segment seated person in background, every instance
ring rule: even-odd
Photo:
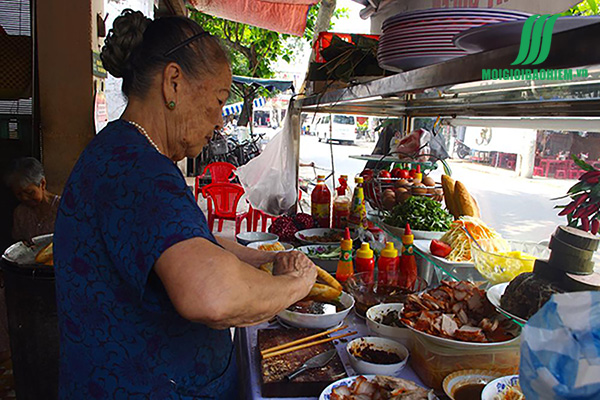
[[[15,160],[9,169],[5,177],[6,184],[13,192],[20,203],[14,211],[14,219],[12,235],[15,241],[21,241],[30,242],[33,237],[54,232],[54,228],[60,197],[46,190],[46,181],[42,164],[35,158],[28,157]]]

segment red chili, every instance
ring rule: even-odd
[[[588,193],[585,193],[580,195],[575,199],[575,203],[576,207],[580,205],[589,197]]]
[[[558,215],[560,216],[564,216],[571,213],[573,211],[574,211],[577,206],[577,205],[575,201],[573,201],[562,210]]]
[[[597,204],[592,204],[584,208],[584,212],[579,216],[581,217],[588,217],[592,214],[599,210],[600,210],[600,203],[595,203]]]
[[[573,214],[573,218],[579,218],[583,216],[586,212],[586,210],[588,206],[587,204],[582,204]]]
[[[600,231],[600,220],[596,219],[594,219],[591,223],[591,233],[595,235]]]
[[[581,229],[589,232],[590,228],[590,224],[589,219],[588,217],[582,217],[581,220]]]
[[[581,181],[585,181],[589,183],[588,180],[588,179],[593,178],[600,176],[600,171],[594,170],[590,171],[588,171],[581,176],[580,179]]]
[[[596,176],[592,178],[588,178],[586,181],[586,183],[592,184],[596,184],[600,182],[600,176]]]

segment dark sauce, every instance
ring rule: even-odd
[[[470,384],[460,387],[455,391],[453,396],[455,400],[481,400],[481,394],[483,390],[486,385],[483,383],[473,383],[475,384]]]
[[[358,358],[370,363],[377,364],[382,364],[384,365],[400,363],[402,359],[398,354],[379,349],[374,348],[369,345],[353,350],[353,355]]]
[[[342,311],[346,308],[339,302],[319,302],[311,300],[304,300],[296,303],[289,307],[288,308],[289,311],[307,314],[315,314],[319,315],[328,314],[334,314]]]

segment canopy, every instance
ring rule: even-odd
[[[242,110],[243,106],[243,102],[239,102],[223,107],[222,115],[225,116],[233,114],[239,114]],[[257,108],[263,106],[266,102],[267,101],[263,98],[262,97],[255,99],[253,102],[253,106]]]
[[[282,92],[286,90],[290,89],[294,90],[293,81],[270,79],[265,79],[248,77],[238,76],[233,76],[233,83],[244,84],[251,86],[261,86],[265,88],[270,91],[277,90]]]
[[[190,2],[198,11],[218,17],[233,21],[255,26],[278,32],[300,36],[304,34],[309,7],[319,2],[321,0],[229,0],[225,1],[203,0],[190,0]]]

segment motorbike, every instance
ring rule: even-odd
[[[455,150],[456,153],[460,159],[464,159],[471,154],[471,148],[465,144],[465,143],[458,139],[456,139]]]

